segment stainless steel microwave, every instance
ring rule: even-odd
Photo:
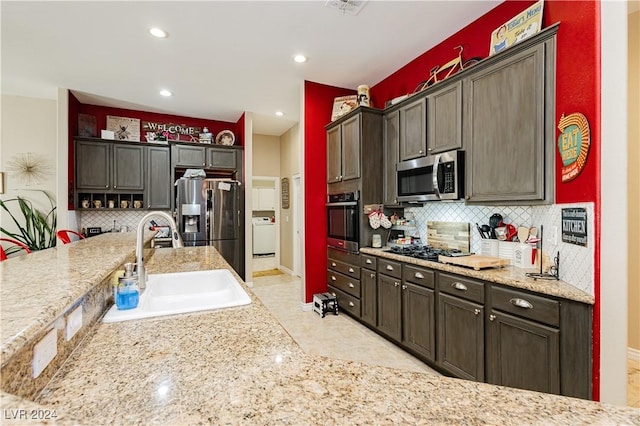
[[[421,202],[447,200],[456,200],[464,197],[464,151],[455,150],[401,162],[397,164],[397,199],[401,202]]]

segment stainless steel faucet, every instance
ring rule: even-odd
[[[176,224],[172,216],[165,212],[161,211],[153,211],[146,214],[140,221],[137,229],[136,252],[136,261],[138,280],[138,284],[141,292],[146,286],[147,275],[144,267],[143,252],[143,235],[147,220],[156,215],[164,217],[170,223],[172,244],[173,248],[182,248],[184,245]]]

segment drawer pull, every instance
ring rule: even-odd
[[[481,311],[479,310],[481,309],[475,308],[474,310],[474,314],[477,315],[479,315]]]
[[[526,309],[532,309],[533,305],[529,302],[526,300],[519,298],[512,298],[514,299],[510,299],[510,303],[511,303],[515,306]]]
[[[331,276],[331,280],[334,281],[336,281],[336,277],[335,276]]]
[[[394,286],[397,287],[401,284],[398,282],[394,282]]]
[[[389,265],[387,265],[386,268],[387,269],[385,270],[392,271],[394,270],[393,266]]]
[[[332,262],[331,266],[334,267],[336,267],[338,265],[334,262]]]
[[[349,289],[350,288],[354,288],[354,284],[350,282],[348,284]]]
[[[371,259],[366,259],[365,263],[368,264],[372,264],[372,263]]]
[[[414,275],[415,278],[419,279],[423,279],[424,277],[424,275],[418,272],[417,271]]]
[[[492,321],[494,321],[496,318],[496,316],[492,314],[489,316],[489,320]]]
[[[403,290],[406,290],[407,288],[406,284],[405,286],[404,284],[402,287]]]
[[[370,274],[370,278],[375,278],[375,274],[371,273],[373,274]]]
[[[459,282],[455,282],[450,285],[455,289],[461,291],[466,291],[468,290],[467,286]]]
[[[349,268],[348,271],[350,273],[354,273],[355,272],[353,268]]]
[[[354,307],[355,306],[353,302],[349,302],[349,306],[352,307]]]

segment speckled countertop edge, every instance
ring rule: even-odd
[[[433,269],[457,274],[530,291],[593,305],[595,301],[594,297],[570,284],[560,280],[535,280],[524,275],[529,270],[524,270],[511,266],[507,266],[500,268],[490,268],[478,270],[452,265],[418,259],[392,253],[384,252],[385,249],[367,248],[361,248],[359,252],[376,256]]]

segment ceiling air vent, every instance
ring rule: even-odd
[[[344,14],[357,15],[362,9],[366,5],[367,0],[327,0],[325,3],[325,7],[330,7],[328,8],[334,9]]]

